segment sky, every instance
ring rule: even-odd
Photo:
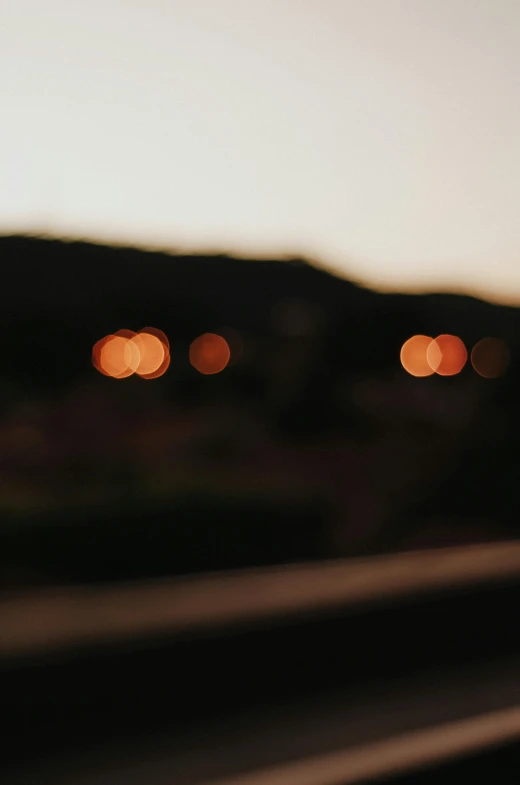
[[[0,0],[0,232],[34,232],[185,250],[217,250],[252,256],[305,256],[334,271],[380,289],[469,291],[494,300],[520,302],[520,2],[514,0],[81,0]]]

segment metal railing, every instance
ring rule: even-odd
[[[432,592],[520,579],[520,541],[505,542],[314,563],[130,583],[119,585],[53,588],[24,593],[11,593],[0,598],[0,656],[12,656],[87,644],[219,626],[363,605],[382,603]]]

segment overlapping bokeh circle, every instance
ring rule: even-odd
[[[401,348],[400,358],[403,368],[411,375],[417,377],[427,377],[436,374],[443,376],[455,376],[463,369],[468,360],[468,352],[462,340],[457,335],[443,334],[435,338],[425,335],[415,335],[405,341]],[[481,376],[487,378],[498,378],[504,374],[507,369],[510,357],[508,348],[504,341],[494,338],[483,338],[474,345],[471,354],[471,364],[476,372]]]
[[[468,356],[467,350],[462,340],[457,335],[443,334],[434,338],[424,335],[414,335],[402,345],[400,356],[401,362],[406,371],[413,376],[420,377],[430,376],[436,373],[441,376],[453,376],[459,373],[466,364]]]
[[[156,379],[163,375],[169,367],[170,361],[170,352],[168,339],[163,332],[155,328],[146,327],[138,332],[123,329],[104,337],[94,345],[92,352],[92,360],[94,367],[104,375],[117,379],[123,379],[135,374],[144,379]]]

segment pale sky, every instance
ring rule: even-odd
[[[252,255],[299,254],[378,288],[456,289],[520,301],[520,0],[75,0],[0,0],[0,232],[31,231],[189,250],[221,250]]]

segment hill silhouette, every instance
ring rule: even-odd
[[[226,325],[264,335],[277,331],[273,315],[280,303],[300,302],[314,309],[323,333],[327,334],[336,352],[348,342],[352,363],[356,356],[374,370],[395,362],[400,343],[415,332],[430,334],[454,332],[469,344],[488,334],[504,336],[515,352],[520,325],[520,309],[492,304],[468,296],[453,294],[381,294],[356,285],[301,260],[248,260],[222,255],[188,255],[27,236],[0,236],[0,257],[2,261],[2,286],[0,290],[0,325],[9,331],[16,325],[19,341],[25,346],[26,335],[45,334],[70,333],[77,345],[95,341],[103,334],[125,326],[135,329],[152,323],[186,340],[198,331],[215,330]],[[8,364],[9,350],[3,360]]]

